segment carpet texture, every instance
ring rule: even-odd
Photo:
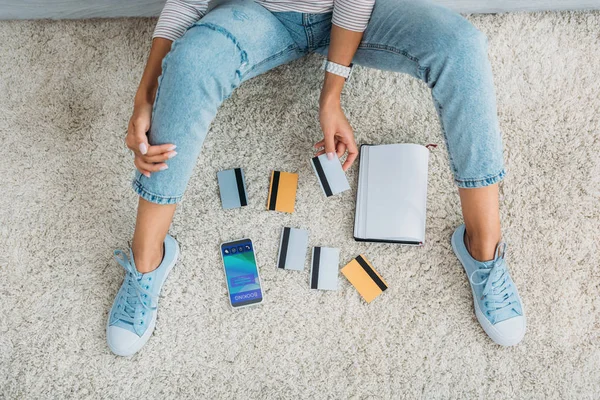
[[[501,187],[502,222],[511,269],[527,310],[528,331],[523,343],[513,349],[493,345],[476,322],[468,281],[449,244],[452,231],[463,220],[437,118],[426,85],[406,76],[359,68],[344,95],[344,105],[360,143],[440,143],[431,154],[426,245],[422,248],[353,242],[352,233],[357,167],[348,172],[353,191],[326,200],[308,163],[312,144],[320,138],[317,101],[322,77],[317,56],[301,60],[245,83],[223,106],[212,126],[194,175],[171,230],[183,248],[181,259],[163,289],[156,331],[143,351],[129,359],[112,356],[104,340],[107,314],[124,272],[112,258],[114,248],[127,248],[134,228],[136,197],[129,186],[133,165],[123,140],[155,19],[132,19],[55,22],[0,22],[0,180],[0,397],[7,398],[340,398],[598,398],[600,394],[600,78],[600,12],[567,12],[469,17],[489,38],[508,173]],[[340,247],[342,264],[363,252],[388,283],[390,289],[368,306],[341,275],[338,292],[310,291],[307,272],[282,271],[275,268],[279,234],[283,225],[310,229],[309,245]],[[229,309],[219,251],[220,242],[247,236],[255,241],[267,301],[262,306],[238,311]],[[296,212],[292,215],[265,211],[269,174],[274,169],[300,173]],[[222,211],[215,172],[230,167],[245,167],[250,204],[244,210]]]

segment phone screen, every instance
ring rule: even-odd
[[[237,307],[261,302],[263,297],[260,284],[260,280],[256,263],[252,241],[248,239],[241,240],[228,243],[224,243],[221,247],[230,299],[232,306]]]

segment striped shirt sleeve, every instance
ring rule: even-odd
[[[371,15],[375,0],[334,0],[332,20],[332,23],[342,28],[357,32],[363,32],[366,28]]]
[[[154,31],[153,38],[164,38],[173,41],[182,36],[188,28],[201,18],[203,17],[207,9],[209,0],[167,0],[165,5],[160,15],[158,22]]]

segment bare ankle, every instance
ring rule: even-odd
[[[493,260],[495,255],[496,247],[500,239],[500,235],[492,235],[482,236],[472,235],[466,232],[464,240],[468,252],[475,260],[483,262]]]
[[[159,266],[162,261],[163,255],[163,246],[136,246],[134,242],[132,249],[134,256],[134,260],[136,268],[140,273],[146,273],[154,271]]]

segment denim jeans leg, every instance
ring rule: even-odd
[[[354,59],[354,63],[378,69],[407,73],[425,82],[432,90],[432,96],[438,113],[449,154],[450,161],[456,184],[463,188],[483,187],[500,181],[504,175],[502,143],[497,115],[495,91],[491,67],[487,55],[487,38],[462,16],[446,8],[426,1],[416,0],[377,0],[369,23]]]
[[[263,7],[250,0],[238,0],[222,4],[211,10],[179,39],[174,42],[170,51],[163,61],[163,68],[154,105],[149,140],[151,145],[170,143],[177,145],[177,156],[167,161],[168,170],[153,173],[149,179],[137,172],[133,182],[134,190],[145,200],[160,204],[173,204],[181,201],[210,125],[220,105],[242,81],[300,56],[297,46],[279,20]]]

